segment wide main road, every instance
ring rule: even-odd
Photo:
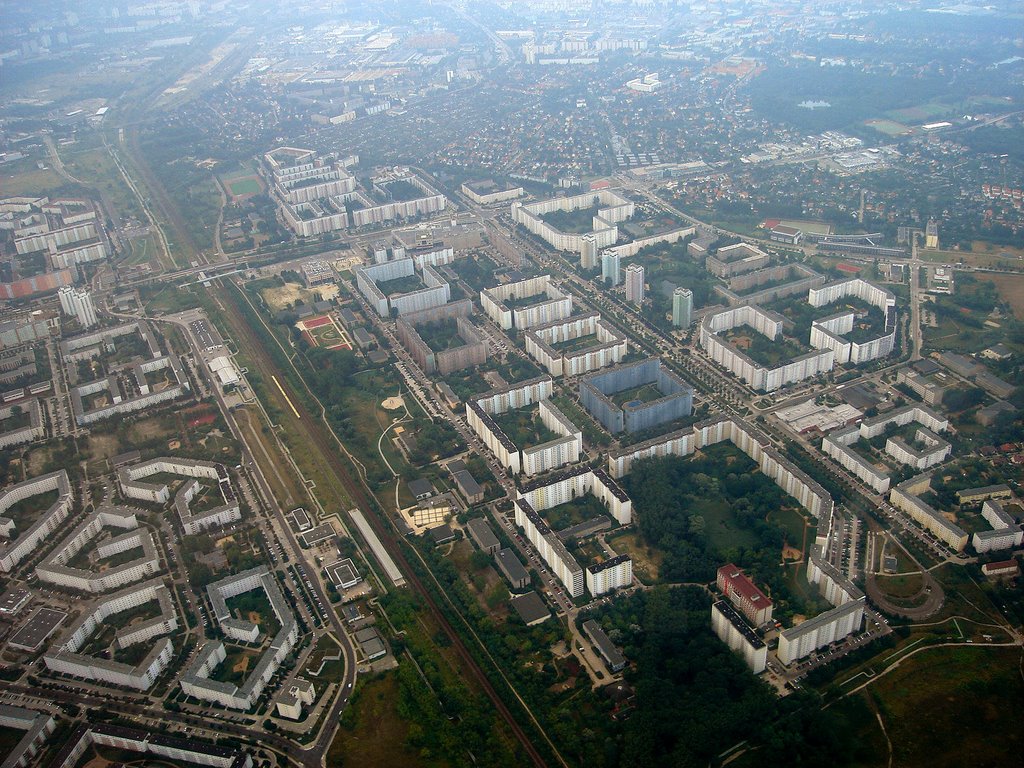
[[[448,639],[462,666],[485,693],[535,766],[546,766],[546,762],[497,692],[486,675],[410,564],[393,530],[384,523],[376,512],[363,485],[353,477],[351,469],[345,462],[337,440],[318,415],[313,413],[305,406],[305,398],[293,396],[291,402],[295,410],[283,409],[279,420],[314,448],[356,505],[366,513],[366,518],[413,590],[417,592]],[[280,369],[249,322],[238,303],[244,300],[236,283],[218,280],[221,287],[220,297],[230,334],[267,383],[273,375],[286,386],[289,378],[284,370]]]

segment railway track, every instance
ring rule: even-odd
[[[325,426],[319,417],[311,413],[301,398],[290,398],[294,414],[283,413],[282,419],[287,420],[309,439],[357,506],[366,511],[366,518],[388,552],[407,579],[407,584],[420,596],[438,625],[448,638],[452,648],[464,667],[490,700],[535,766],[542,768],[548,764],[514,716],[447,618],[405,555],[393,532],[373,510],[365,488],[353,478],[343,459],[333,435],[327,436]],[[229,287],[221,296],[231,333],[237,345],[245,350],[265,381],[272,381],[272,376],[283,381],[288,380],[264,349],[263,342],[247,322],[237,303],[241,299],[236,292],[240,290],[234,283],[228,283]]]

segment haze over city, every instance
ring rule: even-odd
[[[336,1],[324,2],[0,0],[0,619],[0,758],[3,768],[103,768],[108,765],[614,768],[796,765],[901,768],[1009,764],[1021,753],[1024,645],[1024,11],[1017,2],[720,0]]]

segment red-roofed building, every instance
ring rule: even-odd
[[[591,182],[589,186],[591,191],[596,191],[611,188],[611,183],[607,180],[598,180]]]
[[[995,578],[1016,577],[1019,572],[1019,567],[1016,559],[1011,560],[987,563],[981,566],[981,570],[986,577]]]
[[[744,615],[753,626],[757,627],[769,621],[772,616],[773,605],[771,600],[736,566],[730,563],[719,568],[717,574],[717,586]]]

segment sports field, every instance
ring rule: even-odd
[[[234,181],[229,184],[229,189],[233,197],[237,198],[240,197],[258,194],[261,188],[258,180],[254,178],[247,178]]]
[[[320,347],[332,350],[344,349],[352,350],[352,340],[342,325],[336,320],[332,314],[325,314],[299,321],[296,325],[311,346]]]
[[[864,122],[866,125],[888,136],[899,136],[911,133],[911,129],[907,126],[892,120],[884,119],[873,119]]]

